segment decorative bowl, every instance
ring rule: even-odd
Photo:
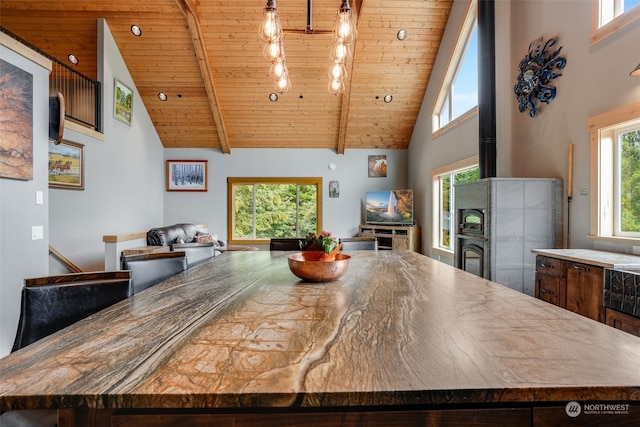
[[[343,254],[337,254],[335,261],[305,261],[301,253],[297,253],[288,256],[288,265],[293,274],[307,282],[327,282],[335,280],[342,276],[348,268],[351,256]]]

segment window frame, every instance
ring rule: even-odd
[[[614,131],[640,123],[640,101],[593,117],[588,118],[588,130],[590,134],[591,180],[592,196],[590,202],[590,239],[635,244],[640,243],[640,235],[617,234],[614,225],[614,172]]]
[[[317,218],[316,229],[317,234],[321,232],[322,228],[322,218],[323,206],[322,208],[323,192],[322,177],[227,177],[227,234],[229,244],[256,245],[268,245],[271,239],[237,239],[234,235],[235,213],[235,204],[233,187],[236,185],[277,184],[316,185],[316,214]]]
[[[443,176],[451,175],[459,172],[479,166],[479,156],[476,155],[454,162],[432,170],[432,241],[431,248],[434,253],[453,258],[454,253],[454,249],[448,249],[440,246],[440,216],[442,200],[442,195],[440,183]],[[455,212],[454,193],[451,191],[450,212]],[[455,234],[452,232],[451,227],[454,223],[454,218],[450,218],[450,237],[453,243]]]
[[[601,26],[600,23],[600,13],[602,2],[604,0],[592,0],[591,39],[591,45],[593,46],[627,26],[640,19],[640,4],[633,7],[627,11],[623,12],[607,23]]]
[[[448,62],[447,70],[444,74],[432,112],[432,138],[434,138],[477,114],[478,109],[477,105],[461,115],[451,120],[446,125],[440,126],[440,115],[447,101],[449,110],[453,110],[453,106],[451,98],[451,87],[456,77],[468,45],[472,31],[477,22],[477,0],[470,0],[468,4],[464,19],[458,32],[457,40]]]

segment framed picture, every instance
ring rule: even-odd
[[[368,177],[387,177],[387,162],[386,155],[368,155]]]
[[[329,197],[332,198],[338,198],[339,196],[339,181],[335,180],[333,180],[329,182]]]
[[[54,188],[84,190],[84,145],[70,141],[62,140],[59,145],[52,141],[49,142],[48,182],[50,188]]]
[[[133,92],[130,88],[116,78],[114,88],[114,118],[126,124],[130,125],[132,124]]]
[[[207,160],[167,160],[166,165],[166,191],[207,191],[208,169],[208,165]]]
[[[0,126],[0,178],[6,178],[22,180],[33,180],[33,75],[0,58],[0,75],[2,79],[0,86],[0,115],[2,119]]]

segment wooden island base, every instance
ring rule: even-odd
[[[599,402],[593,405],[611,404],[616,407],[609,409],[598,409],[598,413],[581,414],[572,419],[567,414],[567,405],[545,406],[527,406],[507,408],[486,408],[426,409],[344,408],[328,409],[320,412],[314,409],[304,410],[261,411],[255,410],[248,413],[234,413],[227,411],[153,410],[59,410],[59,427],[131,427],[172,427],[176,426],[207,427],[214,425],[218,427],[290,427],[309,426],[332,427],[361,427],[422,426],[457,427],[461,426],[478,427],[506,427],[523,426],[546,427],[589,426],[629,427],[640,426],[640,405],[636,402]]]

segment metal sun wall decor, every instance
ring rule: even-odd
[[[541,37],[531,42],[529,46],[529,52],[521,61],[518,68],[519,72],[514,90],[519,103],[519,111],[524,113],[528,108],[530,117],[536,117],[538,110],[536,103],[538,101],[548,103],[556,97],[556,88],[549,85],[550,81],[562,75],[556,71],[566,67],[566,58],[559,56],[562,46],[553,51],[549,50],[557,44],[557,39],[553,38],[546,41]]]

